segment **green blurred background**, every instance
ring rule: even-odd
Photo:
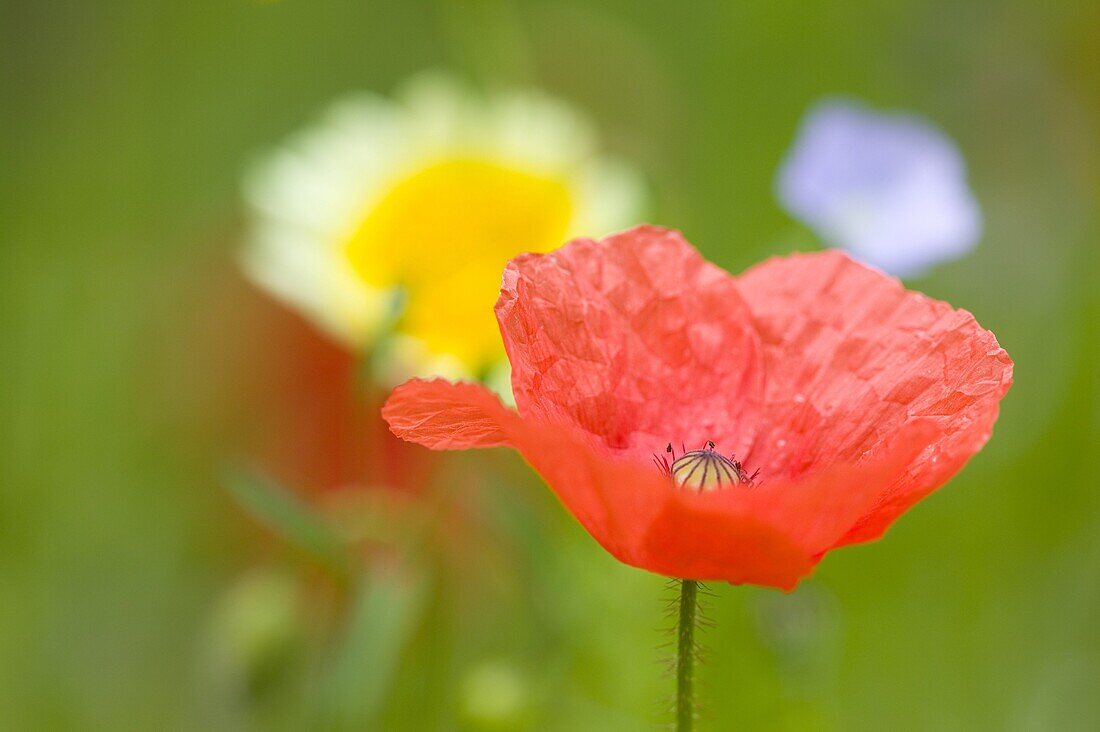
[[[638,3],[612,0],[552,1],[213,2],[3,3],[0,299],[4,315],[0,457],[0,729],[650,729],[665,721],[673,681],[663,673],[665,580],[618,564],[591,541],[520,462],[508,454],[448,456],[427,502],[467,517],[430,557],[378,559],[359,599],[259,524],[225,488],[221,476],[243,423],[221,373],[241,367],[205,333],[232,303],[210,296],[231,273],[244,226],[238,188],[244,164],[310,120],[330,99],[356,88],[389,92],[417,70],[445,68],[477,82],[535,84],[589,111],[611,151],[636,161],[652,185],[654,222],[680,228],[708,257],[735,272],[769,254],[816,246],[773,202],[773,175],[805,109],[822,95],[839,93],[928,115],[960,142],[987,222],[978,250],[911,285],[975,313],[1016,360],[1016,379],[991,442],[952,483],[907,514],[881,542],[835,553],[793,594],[715,586],[702,677],[704,729],[1085,730],[1100,727],[1100,497],[1092,471],[1100,443],[1100,258],[1100,4],[1089,2]]]

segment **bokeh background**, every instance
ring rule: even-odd
[[[668,721],[666,581],[616,563],[590,540],[516,456],[502,453],[446,456],[420,479],[418,458],[402,453],[385,460],[387,490],[327,491],[294,478],[342,469],[368,443],[334,425],[353,405],[312,389],[348,378],[349,362],[296,317],[242,282],[234,260],[244,232],[240,185],[245,164],[309,120],[333,98],[358,88],[388,93],[416,71],[442,68],[478,84],[536,85],[586,110],[598,123],[607,149],[635,162],[650,183],[653,221],[681,229],[709,258],[735,272],[769,255],[818,245],[775,204],[772,178],[805,110],[823,95],[842,94],[931,117],[961,145],[987,224],[973,254],[909,284],[975,313],[1016,360],[1016,379],[991,442],[950,485],[912,510],[879,542],[832,554],[794,594],[715,585],[702,677],[704,728],[780,730],[1085,730],[1100,726],[1100,494],[1096,487],[1100,374],[1100,5],[1093,2],[636,3],[612,0],[460,0],[7,3],[3,3],[0,300],[3,304],[0,460],[0,729],[254,729],[633,730]],[[264,434],[288,425],[284,490],[268,490],[238,466]]]

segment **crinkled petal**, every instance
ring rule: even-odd
[[[522,255],[511,262],[505,272],[497,316],[513,370],[513,388],[520,413],[530,419],[577,426],[604,448],[643,460],[670,441],[697,444],[712,438],[726,451],[740,451],[749,445],[755,423],[753,412],[761,386],[759,347],[748,309],[729,274],[704,260],[677,232],[644,225],[600,241],[579,239],[548,255]]]
[[[625,563],[668,576],[758,584],[789,589],[810,572],[824,551],[855,523],[924,446],[935,429],[926,422],[913,422],[857,466],[840,466],[816,475],[701,493],[680,489],[654,467],[610,455],[568,426],[524,420],[482,387],[437,381],[412,381],[395,392],[384,412],[397,435],[437,449],[510,445],[520,451],[590,534],[609,552]]]
[[[510,444],[520,451],[582,525],[613,556],[630,565],[673,576],[760,583],[787,588],[812,569],[815,559],[779,526],[764,524],[729,500],[702,507],[692,530],[680,530],[691,517],[692,506],[681,505],[682,492],[654,467],[610,456],[568,426],[528,421],[504,407],[488,389],[468,384],[414,380],[396,389],[382,412],[396,435],[434,449],[458,449]]]
[[[924,421],[908,425],[858,466],[841,465],[795,479],[764,481],[759,485],[701,493],[677,489],[650,526],[643,545],[646,569],[675,576],[765,585],[788,590],[810,572],[825,552],[866,513],[893,479],[904,470],[936,432],[934,426]]]
[[[508,417],[507,412],[496,396],[482,386],[469,383],[454,383],[439,379],[428,380],[414,379],[395,389],[382,409],[382,415],[396,436],[435,450],[456,450],[505,446],[511,444],[500,422]]]
[[[875,539],[907,507],[948,480],[988,440],[1000,400],[1011,384],[1013,363],[992,334],[980,327],[969,313],[906,289],[896,280],[856,263],[837,251],[772,259],[748,271],[738,279],[739,288],[750,306],[762,346],[766,382],[761,428],[745,461],[770,477],[796,476],[856,462],[891,435],[919,418],[937,427],[926,446],[902,474],[885,489],[874,506],[839,544]]]

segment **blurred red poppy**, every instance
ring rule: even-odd
[[[480,385],[414,380],[394,390],[382,413],[396,435],[434,449],[510,446],[521,452],[594,538],[622,562],[665,575],[792,588],[830,549],[878,538],[902,512],[952,477],[987,440],[1012,376],[1013,361],[969,313],[909,291],[897,281],[833,251],[770,259],[736,278],[704,260],[678,233],[647,225],[597,241],[580,239],[549,255],[522,255],[508,264],[496,313],[512,367],[517,414]],[[722,480],[681,481],[652,465],[671,445],[702,446],[713,440],[717,452],[694,451],[693,455],[737,467]]]
[[[435,459],[393,437],[377,413],[385,392],[361,376],[360,358],[316,330],[311,324],[239,277],[220,285],[220,320],[214,336],[221,361],[215,366],[230,383],[223,408],[237,411],[233,450],[285,485],[307,492],[354,486],[416,489],[429,479]]]

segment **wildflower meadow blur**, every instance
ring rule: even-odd
[[[901,516],[881,540],[832,552],[794,591],[707,582],[698,631],[698,730],[1092,730],[1100,724],[1100,501],[1093,463],[1100,437],[1100,6],[1087,2],[632,3],[616,0],[259,1],[144,3],[115,0],[101,3],[13,2],[4,9],[4,146],[0,296],[4,304],[3,439],[0,443],[0,730],[646,730],[673,721],[676,588],[665,577],[615,561],[512,450],[440,453],[395,438],[379,412],[395,387],[413,376],[468,380],[515,404],[511,374],[493,309],[509,259],[649,223],[680,230],[705,258],[735,275],[773,256],[835,248],[975,317],[1016,363],[990,442],[947,484]],[[965,391],[974,375],[945,365],[938,377]],[[745,483],[755,466],[721,460],[725,474]],[[678,541],[648,546],[644,566],[667,566],[659,549]]]

